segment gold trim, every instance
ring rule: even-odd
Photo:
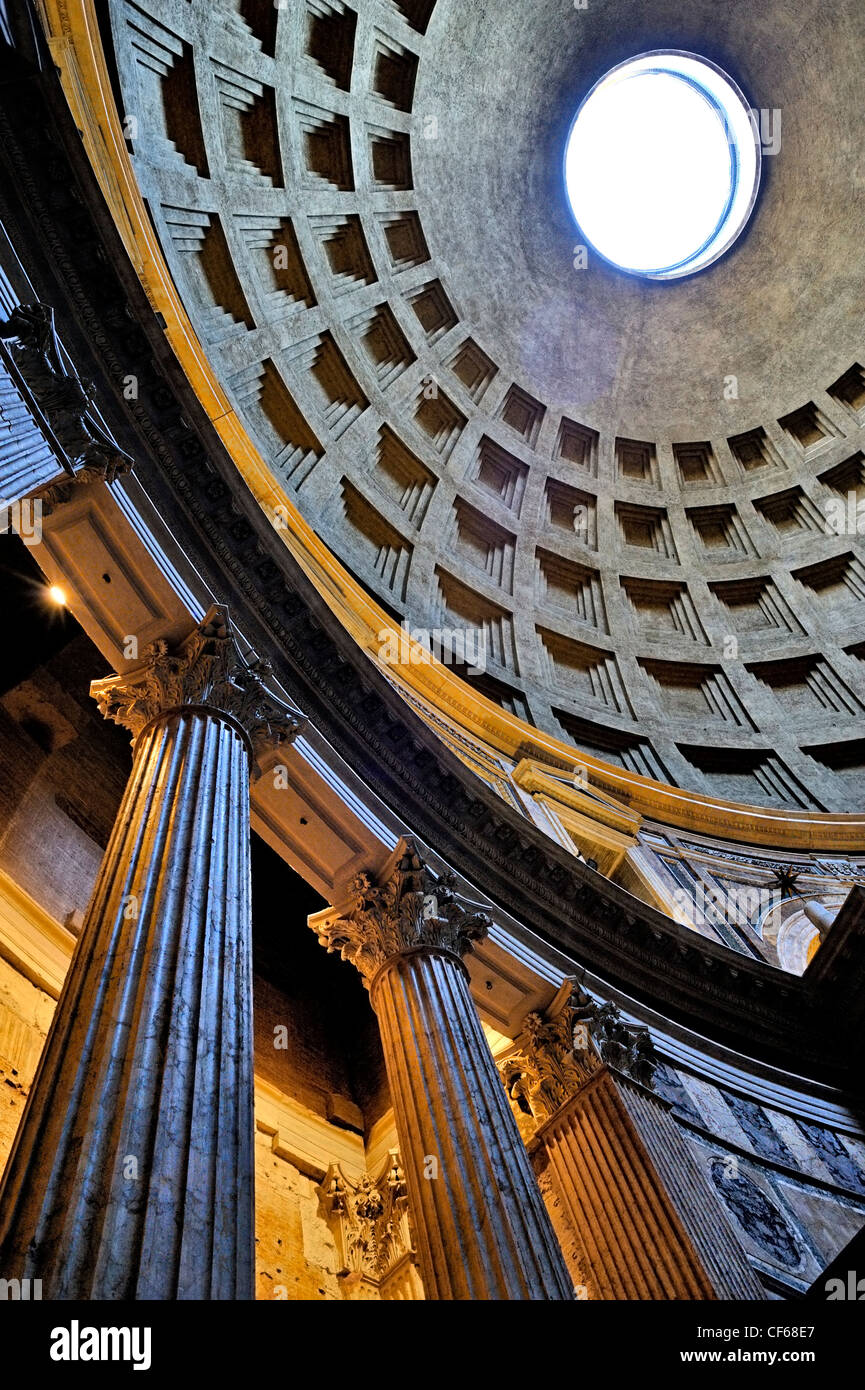
[[[590,783],[584,787],[579,781],[567,782],[568,772],[559,773],[532,759],[523,758],[512,773],[515,783],[526,792],[567,807],[583,816],[588,816],[595,822],[609,827],[635,841],[642,823],[642,817],[621,802]],[[580,766],[575,772],[583,771]]]

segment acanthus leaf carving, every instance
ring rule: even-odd
[[[46,510],[68,499],[74,486],[99,479],[110,483],[131,469],[133,460],[118,445],[101,421],[95,403],[95,387],[72,370],[62,350],[55,326],[53,309],[49,304],[37,303],[15,305],[6,321],[0,322],[0,340],[12,343],[4,352],[8,368],[17,378],[20,389],[25,393],[47,431],[64,456],[64,467],[69,475],[43,489],[40,495]]]
[[[365,1279],[380,1289],[403,1262],[414,1262],[414,1250],[405,1179],[398,1150],[391,1149],[377,1175],[364,1172],[356,1177],[348,1176],[339,1163],[332,1163],[318,1190],[337,1245],[343,1277],[355,1280]],[[412,1282],[417,1288],[420,1279],[417,1275]]]
[[[214,604],[200,624],[175,651],[163,638],[152,644],[142,665],[124,674],[93,682],[89,688],[104,717],[128,729],[135,738],[146,725],[163,715],[190,706],[202,706],[228,715],[245,731],[255,760],[267,748],[291,743],[307,720],[297,709],[270,694],[264,683],[271,671],[270,664],[257,658],[247,660],[242,656],[233,635],[226,607]]]
[[[657,1061],[648,1029],[622,1020],[618,1007],[611,1003],[598,1004],[573,981],[568,981],[547,1013],[534,1011],[526,1015],[522,1031],[513,1049],[499,1063],[499,1069],[524,1140],[530,1140],[538,1128],[551,1119],[604,1064],[651,1089]]]
[[[411,950],[424,947],[447,951],[461,958],[471,950],[473,942],[484,938],[492,922],[480,904],[471,903],[456,892],[456,877],[449,873],[436,876],[425,862],[415,843],[404,839],[391,874],[380,884],[368,872],[357,874],[350,883],[348,907],[337,916],[315,924],[320,943],[357,967],[368,988],[379,969],[390,959]]]
[[[622,1019],[618,1007],[611,1003],[599,1004],[579,988],[575,988],[570,1000],[571,1016],[575,1031],[581,1027],[586,1028],[600,1062],[624,1074],[651,1090],[658,1062],[649,1030],[644,1026],[629,1023]]]

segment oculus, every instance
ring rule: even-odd
[[[597,82],[581,103],[570,129],[564,159],[565,184],[570,207],[584,240],[604,259],[628,273],[658,280],[687,276],[717,260],[743,231],[753,209],[760,181],[761,149],[753,114],[739,88],[715,65],[693,54],[657,50],[620,63]]]

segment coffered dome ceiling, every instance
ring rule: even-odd
[[[138,179],[185,307],[237,412],[288,494],[349,569],[392,613],[418,627],[483,631],[486,673],[465,677],[513,713],[591,753],[660,780],[729,798],[818,810],[855,809],[865,760],[862,677],[865,574],[855,506],[865,495],[865,302],[862,297],[865,122],[860,71],[865,12],[858,0],[821,7],[621,0],[577,10],[558,0],[483,5],[447,0],[299,0],[278,9],[268,0],[110,2],[120,96]],[[619,273],[590,252],[584,269],[561,178],[564,144],[577,104],[597,79],[628,56],[662,46],[701,53],[729,73],[764,117],[768,152],[756,212],[734,250],[696,277],[658,284]]]

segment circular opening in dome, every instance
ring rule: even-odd
[[[718,67],[694,55],[676,52],[651,52],[627,61],[608,72],[585,97],[571,126],[565,154],[565,184],[572,212],[585,241],[601,256],[627,273],[668,280],[691,274],[720,257],[741,233],[753,209],[760,178],[761,152],[749,106],[739,88]]]

